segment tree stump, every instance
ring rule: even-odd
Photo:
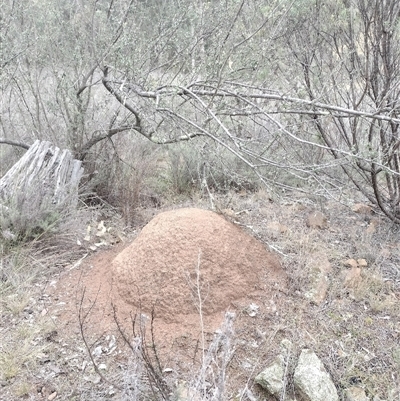
[[[74,210],[78,201],[78,186],[83,173],[83,168],[80,160],[75,160],[69,150],[61,150],[49,142],[36,140],[24,155],[0,180],[0,224],[4,236],[4,230],[10,230],[15,234],[46,222],[50,216],[53,221],[59,213]]]

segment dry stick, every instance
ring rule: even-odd
[[[104,382],[118,389],[118,390],[122,390],[122,388],[109,380],[102,374],[95,361],[91,351],[91,346],[89,345],[85,335],[84,330],[85,321],[94,307],[95,303],[96,303],[98,294],[99,294],[100,288],[97,293],[94,302],[90,306],[88,311],[83,314],[83,304],[85,296],[86,291],[86,287],[85,287],[82,294],[78,311],[79,326],[82,339],[87,350],[91,361],[96,372]]]
[[[213,210],[215,210],[214,198],[209,188],[207,181],[206,172],[206,167],[204,162],[203,167],[203,175],[202,184],[201,184],[203,188],[206,188],[209,198],[212,211]]]
[[[140,343],[138,347],[140,351],[140,356],[144,364],[149,380],[150,389],[155,397],[160,392],[163,399],[167,400],[170,392],[168,387],[165,383],[162,376],[162,369],[159,357],[155,347],[155,338],[153,324],[155,314],[153,307],[151,325],[152,341],[152,347],[153,354],[156,360],[156,366],[154,366],[152,359],[147,350],[147,346],[145,328],[141,321],[141,313],[131,316],[133,338],[139,338]],[[133,347],[121,325],[117,317],[115,304],[112,305],[113,310],[114,320],[117,326],[117,328],[124,341],[135,356],[137,353],[137,349]],[[138,317],[139,314],[139,333],[135,329]]]
[[[147,350],[147,345],[145,331],[145,325],[142,324],[141,319],[139,322],[139,328],[143,346],[141,350],[143,359],[145,362],[146,369],[150,377],[150,384],[153,394],[156,395],[158,390],[164,400],[168,400],[170,391],[168,386],[165,382],[162,375],[162,369],[160,360],[157,352],[155,343],[154,324],[155,315],[154,306],[151,313],[151,324],[150,322],[151,339],[152,343],[151,348],[153,355],[155,359],[155,365],[152,359]],[[153,383],[154,381],[155,387],[154,387]]]
[[[160,375],[163,370],[162,368],[160,359],[157,351],[156,344],[154,328],[154,320],[156,316],[155,313],[155,305],[153,305],[151,315],[150,329],[151,335],[152,347],[151,347],[155,358]]]
[[[221,355],[221,362],[219,367],[217,361],[216,364],[219,369],[218,381],[215,396],[217,400],[222,400],[225,390],[226,370],[232,358],[235,349],[232,350],[231,340],[233,335],[233,323],[235,315],[233,312],[226,312],[221,334],[218,340],[220,346],[216,350],[216,358],[220,347],[222,348]]]
[[[203,307],[203,303],[201,291],[200,275],[201,253],[201,249],[199,249],[198,255],[198,259],[196,267],[196,293],[198,301],[198,307],[200,322],[201,331],[201,335],[202,359],[202,367],[204,363],[205,353],[204,355],[205,343],[204,326],[203,313],[202,309]]]
[[[232,326],[234,317],[233,313],[226,312],[224,323],[221,331],[209,347],[206,356],[205,349],[205,333],[203,313],[203,306],[204,300],[201,291],[201,274],[200,270],[201,262],[201,249],[199,249],[197,265],[196,266],[196,280],[194,284],[189,282],[191,284],[197,299],[197,307],[199,314],[201,330],[201,338],[202,360],[199,376],[194,388],[198,391],[200,386],[200,391],[203,397],[206,397],[206,384],[207,368],[211,367],[213,362],[219,370],[218,381],[214,379],[214,384],[216,387],[212,400],[221,400],[225,390],[225,385],[226,369],[230,361],[233,354],[230,349],[231,347]],[[221,347],[222,347],[221,367],[219,366],[218,359],[218,354]]]
[[[285,401],[286,390],[287,382],[287,374],[290,358],[290,346],[287,350],[287,353],[285,363],[285,369],[283,379],[283,389],[280,397],[280,401]]]
[[[192,283],[188,274],[188,283],[195,294],[197,301],[196,307],[199,313],[201,336],[200,344],[201,352],[201,366],[198,378],[195,384],[195,388],[198,392],[200,386],[201,393],[205,396],[203,393],[205,390],[206,374],[207,364],[205,352],[205,334],[203,314],[203,300],[201,292],[201,284],[200,280],[201,276],[200,270],[201,262],[201,249],[199,249],[197,262],[196,267],[196,279],[195,283]]]

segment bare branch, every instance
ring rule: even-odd
[[[25,143],[11,140],[4,138],[0,138],[0,144],[4,144],[19,147],[21,147],[28,150],[30,146],[31,145],[29,145]]]

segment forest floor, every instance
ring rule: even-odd
[[[295,360],[303,348],[310,348],[318,355],[331,375],[341,397],[345,388],[355,384],[363,388],[371,400],[398,400],[400,389],[400,228],[369,208],[353,211],[354,204],[315,201],[299,196],[272,201],[265,191],[215,196],[214,205],[229,220],[256,238],[270,251],[276,254],[288,277],[287,288],[273,296],[259,296],[234,305],[233,331],[230,335],[227,366],[219,366],[216,353],[212,362],[217,374],[224,373],[227,400],[267,399],[267,395],[254,381],[254,377],[279,354],[282,340],[287,339],[292,343],[291,357],[287,365],[287,387],[291,389]],[[0,383],[0,400],[127,400],[140,399],[139,391],[150,391],[153,383],[178,393],[198,376],[206,354],[192,332],[184,334],[176,327],[169,330],[177,336],[153,336],[149,325],[146,331],[146,362],[141,361],[134,344],[143,329],[133,311],[132,319],[136,324],[129,332],[119,329],[112,313],[104,314],[106,304],[103,291],[114,257],[131,243],[153,216],[163,211],[185,207],[210,208],[210,200],[198,198],[169,204],[159,208],[144,208],[137,211],[135,227],[124,228],[120,218],[111,210],[87,211],[60,234],[49,240],[4,250],[1,264]],[[201,315],[197,327],[207,344],[213,344],[216,334],[215,328],[224,322],[224,314],[215,315],[212,329],[201,331]],[[317,211],[327,218],[314,226],[306,221]],[[162,377],[148,378],[148,367],[159,369]],[[322,274],[326,279],[327,287],[321,289],[318,284]]]

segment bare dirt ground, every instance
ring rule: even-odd
[[[279,353],[281,340],[289,339],[293,345],[287,376],[289,389],[296,357],[303,347],[311,348],[316,352],[332,376],[341,396],[346,387],[356,384],[363,387],[370,399],[397,400],[400,380],[400,271],[399,228],[376,214],[352,212],[351,206],[308,200],[300,197],[273,203],[263,191],[253,194],[232,194],[215,199],[217,206],[231,222],[256,238],[278,257],[288,278],[286,289],[274,293],[261,291],[231,303],[230,309],[235,311],[233,349],[227,370],[227,394],[233,399],[248,399],[252,394],[266,400],[266,395],[253,382],[254,377]],[[116,326],[111,301],[116,305],[111,275],[113,258],[134,240],[141,228],[122,231],[110,216],[97,217],[121,242],[112,246],[101,246],[93,253],[85,241],[86,227],[77,226],[74,243],[71,262],[45,268],[41,279],[32,279],[29,292],[5,298],[2,303],[1,335],[3,340],[2,348],[0,400],[28,399],[93,400],[113,399],[123,400],[131,383],[128,377],[134,370],[132,353]],[[176,322],[165,324],[152,335],[148,324],[146,336],[150,354],[156,345],[166,380],[176,386],[196,375],[202,355],[199,339],[201,328],[200,316],[182,316],[183,325]],[[214,338],[216,327],[223,322],[223,311],[210,315],[204,333],[207,344]],[[307,217],[314,211],[321,211],[328,219],[323,229],[306,226]],[[328,285],[319,298],[310,297],[321,271],[325,271]],[[208,209],[209,201],[202,199],[165,208],[197,207]],[[135,327],[124,325],[122,330],[132,345],[140,325]],[[145,209],[141,217],[144,224],[162,209]],[[266,284],[260,276],[260,289]],[[88,253],[80,264],[75,262]]]

